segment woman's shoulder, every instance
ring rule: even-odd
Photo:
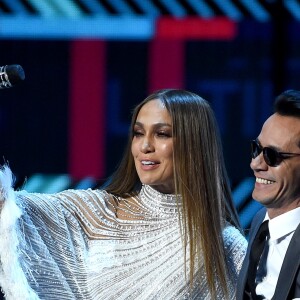
[[[88,188],[90,189],[80,190],[71,189],[63,191],[55,195],[65,205],[69,205],[74,206],[78,208],[91,210],[96,211],[109,211],[115,214],[118,207],[124,201],[129,201],[133,195],[129,194],[125,197],[120,197],[108,192],[103,189],[94,189]]]
[[[79,207],[83,207],[87,208],[98,207],[106,208],[110,202],[111,200],[112,195],[108,193],[104,190],[97,189],[93,189],[89,188],[90,189],[70,189],[62,191],[56,194],[55,197],[59,199],[62,203],[68,204],[72,204]]]
[[[232,225],[227,223],[223,231],[224,246],[224,250],[227,263],[232,276],[236,279],[240,270],[247,251],[247,241],[245,237],[239,229]]]
[[[108,193],[104,190],[100,189],[95,189],[90,188],[86,189],[69,189],[62,191],[56,194],[60,197],[63,197],[74,198],[74,197],[86,199],[95,198],[101,198],[101,199],[110,197],[110,194]]]
[[[246,239],[244,235],[239,229],[232,225],[227,223],[223,230],[223,237],[225,248],[238,248],[242,250],[246,250],[248,244]]]

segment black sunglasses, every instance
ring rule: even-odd
[[[253,159],[260,155],[261,152],[263,152],[263,156],[266,163],[268,165],[272,167],[278,166],[284,159],[295,156],[300,156],[300,153],[279,152],[272,148],[268,147],[262,147],[257,140],[252,140],[251,143],[251,154]]]

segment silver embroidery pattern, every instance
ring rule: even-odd
[[[19,240],[18,252],[10,255],[18,255],[21,267],[26,276],[29,285],[41,299],[61,300],[80,299],[90,300],[125,299],[211,299],[204,274],[191,288],[186,279],[184,265],[184,257],[180,232],[178,212],[181,200],[172,195],[161,194],[148,186],[143,186],[139,194],[125,199],[116,197],[100,190],[69,190],[56,194],[50,195],[21,192],[16,192],[16,202],[23,214],[17,221],[16,228]],[[247,243],[239,231],[231,226],[227,226],[223,233],[226,255],[230,272],[228,283],[231,299],[234,299],[235,286],[238,273],[245,254]],[[220,293],[219,299],[225,299]]]

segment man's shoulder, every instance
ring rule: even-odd
[[[249,235],[249,242],[251,242],[251,238],[254,232],[256,232],[260,225],[264,219],[266,214],[266,208],[264,207],[260,209],[254,216],[251,223]]]
[[[265,207],[262,207],[254,216],[252,222],[252,223],[260,221],[262,222],[265,216],[267,211]]]

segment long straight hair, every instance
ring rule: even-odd
[[[216,298],[216,289],[215,276],[219,279],[223,293],[227,295],[227,278],[228,272],[225,255],[222,232],[226,221],[240,229],[238,218],[231,196],[231,192],[224,161],[221,140],[214,114],[208,102],[196,94],[184,90],[166,89],[153,93],[136,107],[133,113],[128,142],[124,155],[119,167],[111,177],[108,184],[105,188],[108,192],[122,196],[128,193],[138,192],[140,182],[135,167],[133,157],[131,153],[131,144],[133,137],[133,127],[141,107],[146,103],[152,100],[157,99],[161,101],[171,116],[172,122],[174,181],[176,195],[181,195],[183,207],[182,213],[183,217],[182,232],[185,250],[189,244],[190,266],[190,282],[193,283],[198,262],[203,262],[207,280],[212,297]]]

